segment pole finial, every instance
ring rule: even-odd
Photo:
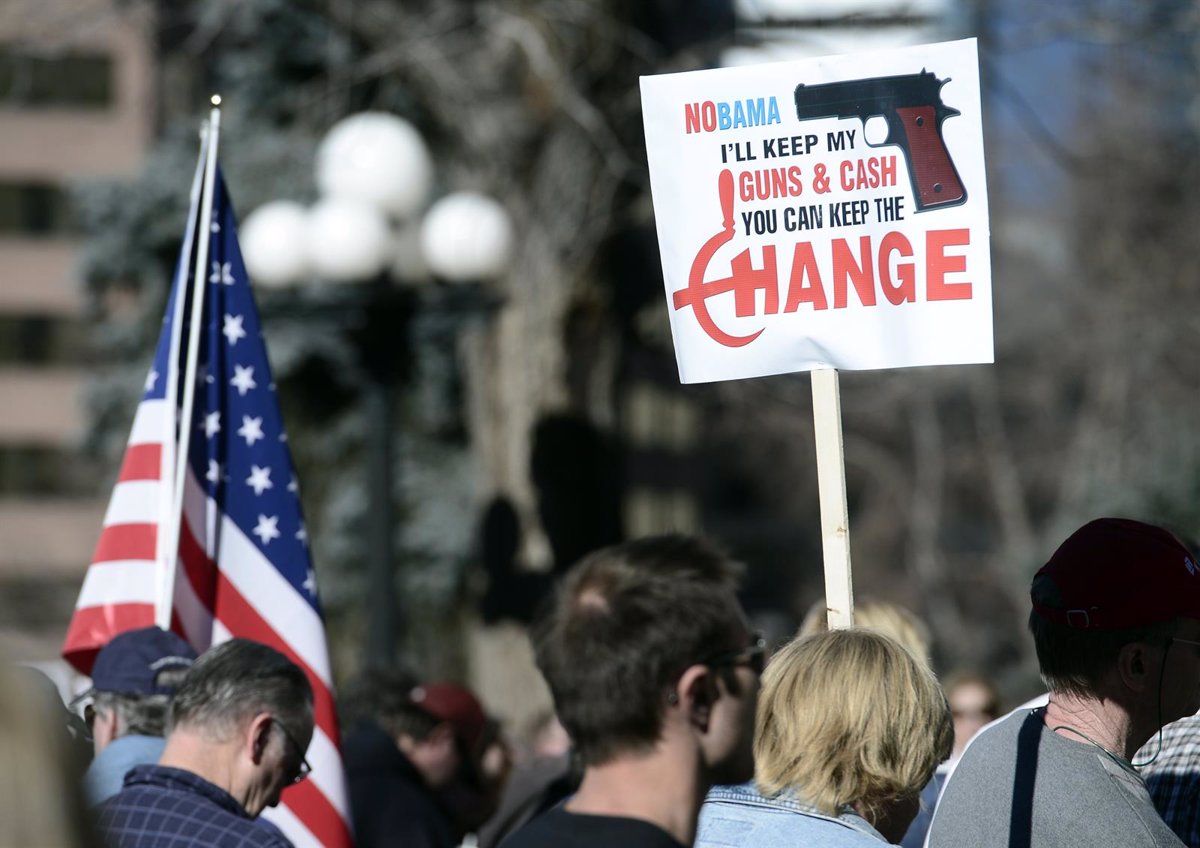
[[[219,94],[213,94],[210,99],[212,106],[217,107],[221,105],[222,99]]]

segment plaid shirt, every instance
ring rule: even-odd
[[[234,798],[222,789],[188,771],[155,765],[144,765],[133,768],[126,777],[123,790],[98,808],[100,830],[112,848],[294,848],[286,838],[257,824]]]
[[[1155,806],[1164,820],[1180,839],[1191,848],[1200,848],[1200,714],[1176,721],[1163,728],[1160,749],[1157,734],[1148,741],[1138,753],[1135,762],[1142,762],[1154,758],[1152,762],[1140,769]]]

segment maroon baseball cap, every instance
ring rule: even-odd
[[[418,686],[412,689],[409,697],[414,704],[434,717],[451,725],[457,738],[468,752],[476,753],[482,742],[487,726],[487,718],[481,704],[469,689],[454,683],[438,682]]]
[[[1146,626],[1178,617],[1200,618],[1200,569],[1192,553],[1178,538],[1163,528],[1130,519],[1103,518],[1088,523],[1072,534],[1036,574],[1030,591],[1034,612],[1044,620],[1073,628],[1109,630]]]

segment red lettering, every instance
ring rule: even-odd
[[[841,186],[844,191],[852,191],[855,187],[853,181],[848,172],[853,169],[853,162],[849,160],[843,160],[840,166]]]
[[[701,128],[700,121],[700,106],[697,102],[690,104],[685,104],[685,132],[688,134],[700,132]]]
[[[860,262],[856,262],[845,239],[835,239],[832,243],[832,250],[834,285],[834,308],[846,308],[848,301],[847,279],[853,284],[861,303],[865,306],[874,306],[876,301],[870,236],[861,236],[860,241]]]
[[[717,114],[715,104],[711,101],[706,101],[701,104],[701,121],[704,131],[711,132],[715,130],[717,126]]]
[[[952,273],[961,273],[966,271],[966,256],[959,254],[946,256],[945,249],[952,246],[964,246],[970,244],[970,231],[966,229],[928,231],[926,238],[926,297],[928,301],[959,300],[971,299],[973,295],[973,284],[967,281],[950,283],[945,281],[945,275]]]
[[[896,186],[896,156],[890,156],[881,159],[881,167],[880,174],[882,186]]]
[[[790,196],[798,196],[803,192],[800,166],[791,166],[786,168],[742,172],[738,174],[738,197],[744,201],[764,200]]]
[[[738,174],[739,192],[739,198],[743,201],[750,201],[754,200],[754,173],[747,171]]]
[[[732,275],[730,282],[735,295],[735,314],[739,317],[748,317],[756,314],[756,291],[764,291],[764,314],[776,314],[778,310],[778,278],[775,246],[766,244],[763,249],[763,267],[757,270],[752,266],[749,248],[736,255],[731,262]]]
[[[913,254],[911,244],[902,233],[890,232],[885,235],[880,244],[878,265],[881,285],[885,296],[891,304],[896,305],[906,302],[916,302],[915,271],[914,262],[897,262],[896,273],[900,281],[898,285],[893,285],[891,271],[891,254],[894,252],[905,258],[911,258]]]
[[[811,243],[801,241],[795,245],[787,299],[784,312],[796,312],[801,303],[811,303],[815,310],[827,310],[827,303],[817,263]],[[810,285],[805,285],[806,278],[810,281]]]

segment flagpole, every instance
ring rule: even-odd
[[[191,262],[206,164],[209,128],[205,122],[200,134],[200,149],[189,196],[188,219],[174,289],[174,302],[170,321],[171,333],[168,352],[166,374],[162,375],[166,382],[165,408],[174,412],[178,407],[179,374],[173,364],[179,361],[189,269],[187,265]],[[171,438],[164,439],[162,455],[160,459],[160,480],[174,482],[179,434],[176,426],[171,427]],[[156,560],[156,622],[164,593],[168,559],[165,532],[157,535]],[[174,506],[170,497],[160,497],[159,502],[159,519],[156,526],[163,528],[170,526]]]
[[[173,487],[170,518],[163,527],[167,530],[156,598],[156,622],[162,629],[170,629],[173,607],[174,587],[178,569],[178,550],[183,511],[183,501],[190,441],[199,351],[199,343],[207,276],[206,272],[212,228],[211,224],[220,122],[220,95],[213,95],[205,151],[206,159],[203,180],[198,246],[193,277],[193,291],[187,362],[182,385],[182,400],[177,452],[172,482]]]

